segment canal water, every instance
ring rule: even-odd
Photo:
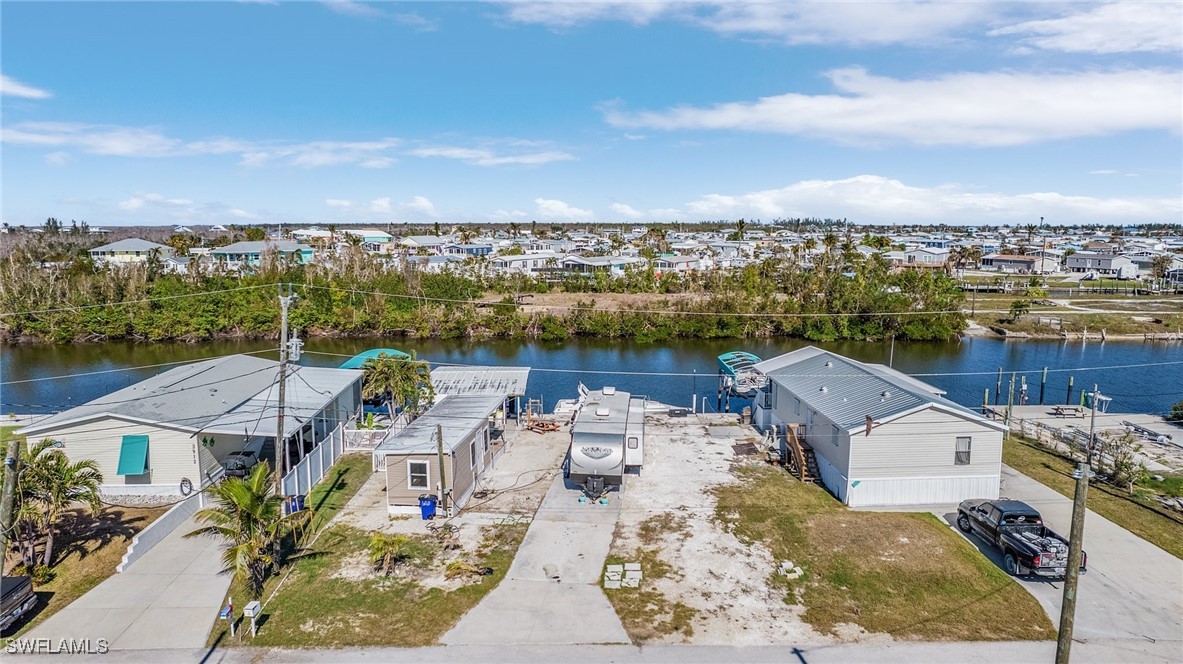
[[[1000,401],[1005,404],[1011,371],[1027,378],[1029,403],[1038,403],[1042,368],[1050,368],[1044,394],[1045,403],[1079,402],[1080,391],[1098,383],[1103,393],[1112,396],[1111,412],[1165,413],[1173,403],[1183,400],[1183,346],[1169,342],[1076,342],[970,338],[946,343],[896,343],[893,354],[890,343],[848,342],[816,345],[862,361],[888,364],[948,391],[949,399],[970,407],[980,406],[986,389],[993,403],[999,367],[1004,371]],[[654,345],[618,340],[580,339],[554,344],[505,340],[369,339],[312,339],[307,342],[301,364],[334,367],[356,353],[378,346],[417,352],[419,358],[438,363],[523,366],[531,368],[527,396],[542,399],[548,411],[557,399],[574,397],[580,382],[593,389],[608,385],[670,404],[689,407],[694,396],[707,398],[708,410],[717,408],[717,355],[732,350],[746,350],[766,359],[811,344],[800,339],[716,340],[677,340]],[[72,345],[19,345],[0,348],[0,411],[5,414],[57,412],[85,402],[169,368],[165,366],[124,371],[116,370],[274,348],[275,342],[226,340],[199,344],[114,342]],[[1073,395],[1067,394],[1069,376],[1074,377]],[[731,405],[733,411],[747,403],[736,399]],[[277,358],[275,351],[261,356]]]

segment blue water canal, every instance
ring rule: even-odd
[[[617,340],[583,339],[554,344],[496,340],[479,341],[424,339],[314,339],[307,342],[302,364],[335,366],[360,350],[382,346],[417,352],[420,358],[441,363],[531,366],[527,396],[542,399],[549,410],[557,399],[574,397],[579,381],[592,388],[609,385],[671,404],[689,406],[693,395],[707,396],[709,406],[714,409],[717,381],[716,355],[731,350],[746,350],[766,359],[810,344],[797,339],[717,340],[681,340],[658,344],[640,344]],[[1038,403],[1041,369],[1049,366],[1045,402],[1079,401],[1079,391],[1098,383],[1102,391],[1114,398],[1110,411],[1163,413],[1183,397],[1183,346],[1176,342],[1109,341],[1088,343],[1032,340],[1009,341],[987,338],[970,338],[947,343],[896,343],[892,366],[947,390],[951,399],[968,406],[979,406],[987,388],[993,401],[998,368],[1005,370],[1001,398],[1005,404],[1010,371],[1027,376],[1029,403]],[[269,349],[274,342],[228,340],[198,344],[117,342],[85,345],[21,345],[4,347],[0,361],[0,409],[5,413],[55,412],[77,405],[166,369],[161,367],[122,371],[109,370]],[[866,362],[889,363],[890,343],[846,342],[816,345]],[[1074,377],[1073,396],[1067,396],[1068,377]],[[736,399],[733,410],[744,404]]]

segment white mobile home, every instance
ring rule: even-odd
[[[884,366],[866,364],[810,346],[755,365],[768,377],[768,384],[756,395],[755,423],[775,430],[779,436],[793,436],[785,431],[790,426],[815,460],[824,485],[843,502],[852,506],[950,504],[969,498],[997,498],[999,494],[1002,444],[1005,427],[943,397],[943,391]]]
[[[71,460],[91,459],[97,462],[104,479],[101,490],[107,496],[140,495],[179,496],[202,488],[222,475],[221,460],[232,451],[274,449],[278,415],[278,362],[246,355],[233,355],[183,365],[64,412],[53,415],[17,432],[31,440],[53,439]],[[361,371],[288,366],[284,427],[289,466],[294,464],[342,423],[357,416],[361,406]]]
[[[643,464],[645,424],[644,420],[645,398],[618,391],[611,387],[605,387],[600,390],[589,392],[575,418],[571,431],[571,440],[565,464],[565,476],[573,482],[584,485],[589,494],[595,494],[608,487],[621,485],[625,474],[629,472],[639,473]]]

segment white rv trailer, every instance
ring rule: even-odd
[[[567,477],[576,483],[583,485],[589,494],[594,495],[611,486],[620,486],[626,472],[639,472],[643,462],[645,401],[643,397],[634,397],[628,393],[618,392],[611,386],[589,392],[576,415],[571,431],[571,441],[567,457]]]

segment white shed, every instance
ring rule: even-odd
[[[951,504],[969,498],[998,498],[1004,425],[944,398],[943,391],[885,366],[866,364],[810,346],[755,365],[769,378],[768,384],[756,396],[756,424],[774,428],[783,437],[786,426],[793,426],[815,458],[822,482],[838,498],[850,506],[873,506]]]

